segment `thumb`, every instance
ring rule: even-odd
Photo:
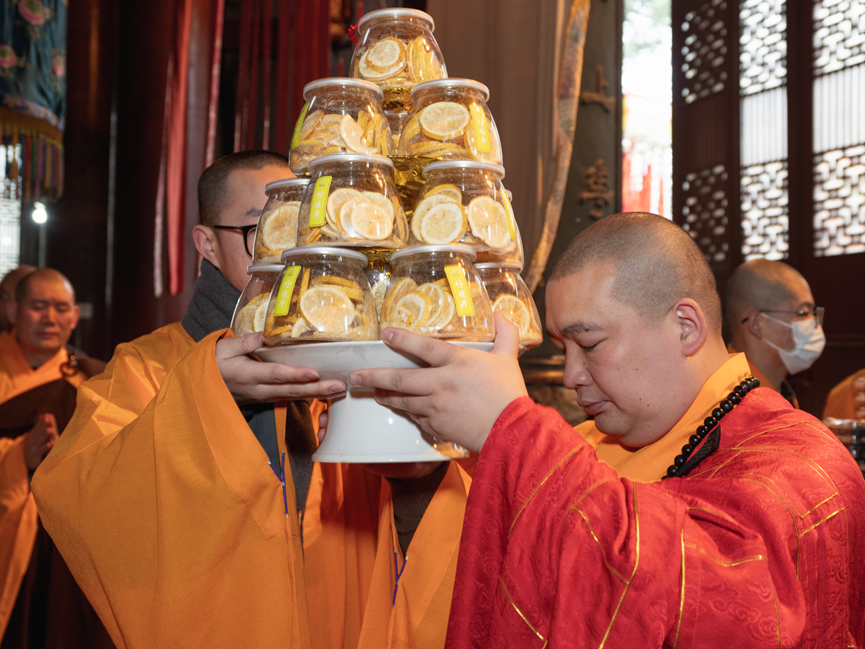
[[[519,329],[497,310],[494,314],[495,321],[496,335],[493,348],[491,353],[502,358],[517,358],[519,351]]]

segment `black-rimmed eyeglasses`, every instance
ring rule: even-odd
[[[825,308],[823,307],[815,307],[813,310],[805,308],[794,311],[795,310],[775,310],[759,309],[758,313],[778,313],[793,314],[795,320],[800,320],[812,317],[816,319],[816,326],[822,326],[824,318]],[[746,317],[740,323],[745,323],[750,318]]]
[[[254,246],[255,232],[258,224],[253,224],[251,225],[236,226],[232,225],[218,225],[212,226],[213,229],[220,230],[236,231],[242,233],[244,237],[246,254],[251,258],[253,257],[252,250]]]

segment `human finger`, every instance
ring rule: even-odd
[[[435,389],[435,381],[434,368],[414,369],[400,369],[378,368],[353,371],[349,378],[353,386],[369,387],[389,391],[395,393],[414,395],[430,395]]]
[[[314,382],[303,384],[292,384],[272,385],[264,384],[255,386],[249,393],[256,401],[267,402],[286,400],[317,398],[322,399],[338,397],[345,392],[344,384],[338,381],[325,381],[323,382]]]
[[[519,354],[520,341],[519,338],[519,331],[515,325],[497,310],[494,314],[496,334],[493,348],[491,353],[501,358],[516,358]]]
[[[408,394],[402,392],[385,389],[375,389],[375,398],[378,403],[397,410],[407,413],[415,422],[419,424],[421,419],[425,418],[429,415],[430,405],[426,395],[421,396]]]
[[[223,359],[238,356],[244,356],[264,346],[263,334],[259,332],[244,335],[236,338],[226,337],[219,340],[216,345],[216,354],[218,359]]]
[[[461,350],[459,347],[433,337],[410,332],[404,329],[391,327],[384,329],[381,333],[381,339],[390,347],[410,354],[424,361],[433,367],[440,367],[453,361]]]
[[[250,359],[248,368],[250,372],[255,378],[256,382],[267,383],[302,383],[319,380],[320,376],[319,372],[313,368],[297,366],[293,366],[280,363],[263,363]],[[344,384],[340,383],[344,388]]]

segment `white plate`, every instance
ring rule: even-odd
[[[441,443],[419,429],[413,421],[400,413],[377,403],[370,389],[351,386],[348,379],[351,372],[358,369],[387,368],[399,369],[425,367],[425,363],[412,356],[396,352],[380,341],[313,343],[258,349],[255,354],[264,361],[313,368],[319,372],[322,380],[341,380],[348,388],[347,396],[334,400],[330,408],[327,434],[312,458],[317,462],[377,463],[438,461],[468,456],[466,449],[447,442]],[[450,342],[465,348],[486,352],[492,350],[493,342]]]

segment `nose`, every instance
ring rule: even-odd
[[[582,362],[574,358],[571,354],[567,354],[565,366],[563,374],[563,385],[570,389],[575,389],[587,386],[592,383],[592,379],[591,375]]]

